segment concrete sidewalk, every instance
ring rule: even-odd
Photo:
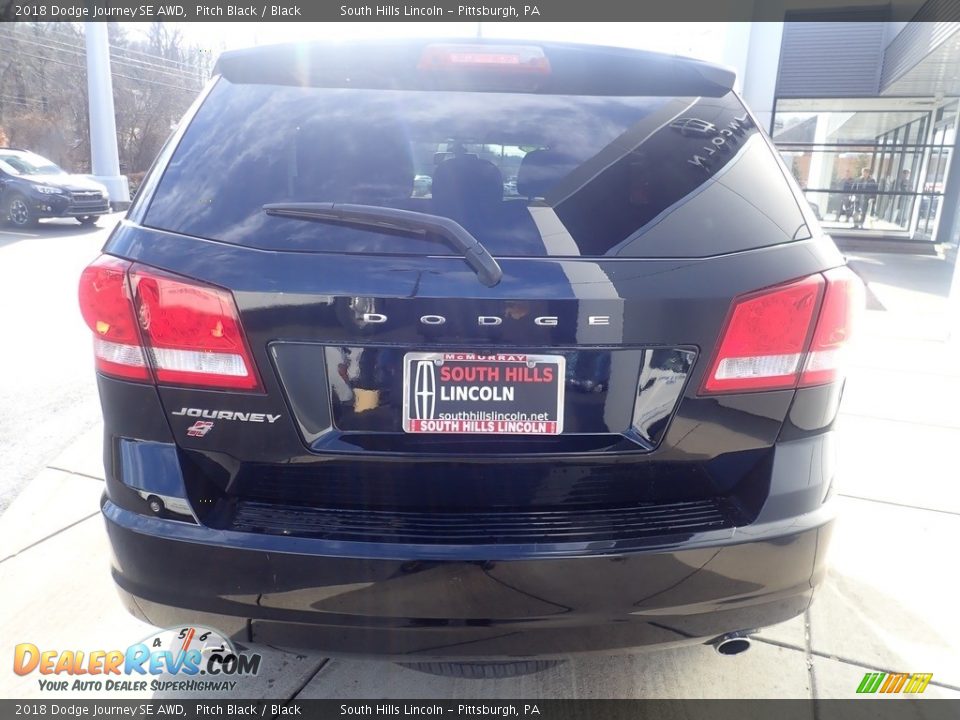
[[[460,697],[601,698],[739,697],[850,698],[866,671],[933,672],[933,680],[924,696],[960,698],[960,615],[954,609],[958,588],[956,562],[950,553],[960,535],[960,499],[956,455],[960,440],[960,351],[944,342],[943,260],[907,256],[851,255],[852,266],[868,281],[872,300],[856,347],[841,414],[841,520],[834,535],[829,577],[809,612],[791,622],[762,631],[750,652],[727,659],[702,646],[634,656],[578,659],[538,675],[502,681],[449,680],[421,674],[389,663],[326,659],[320,656],[268,650],[260,676],[241,685],[229,698],[456,698]],[[87,432],[37,476],[0,519],[0,652],[9,653],[18,641],[58,650],[123,648],[153,631],[124,612],[109,580],[107,543],[97,508],[103,484],[99,427]],[[9,654],[0,673],[0,697],[50,697],[39,690],[36,675],[19,678],[9,670]]]

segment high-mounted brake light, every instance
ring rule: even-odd
[[[843,354],[864,298],[863,282],[848,268],[841,267],[736,299],[721,337],[718,350],[703,384],[703,394],[785,389],[830,383],[840,378]]]
[[[232,295],[225,290],[184,280],[140,265],[134,265],[130,270],[130,280],[146,350],[158,383],[250,390],[260,387]]]
[[[81,313],[95,335],[96,368],[105,374],[132,380],[151,381],[154,377],[158,383],[228,389],[255,390],[261,387],[232,295],[227,291],[109,256],[101,256],[82,272],[79,291]]]
[[[94,334],[94,348],[96,368],[103,373],[127,379],[140,380],[150,380],[150,375],[140,341],[126,274],[131,264],[121,259],[104,255],[95,260],[82,272],[79,285],[79,303],[82,316]]]
[[[465,70],[506,73],[549,75],[552,69],[541,47],[532,46],[466,44],[432,44],[425,47],[418,65],[419,71],[442,71]]]

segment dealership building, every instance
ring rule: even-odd
[[[828,232],[840,238],[923,244],[956,243],[960,230],[957,206],[960,195],[960,153],[956,152],[960,89],[960,23],[941,20],[951,11],[960,19],[960,7],[944,10],[942,0],[931,0],[908,22],[885,22],[882,9],[865,9],[853,20],[847,10],[842,22],[807,22],[788,16],[785,23],[731,23],[728,27],[723,60],[738,70],[740,91],[775,141],[786,164],[796,178]]]

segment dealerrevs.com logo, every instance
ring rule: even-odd
[[[31,643],[21,643],[15,646],[13,668],[15,673],[22,676],[37,674],[40,691],[98,691],[102,692],[157,691],[176,692],[189,691],[226,692],[236,690],[240,677],[258,675],[262,658],[260,654],[241,651],[218,631],[199,626],[166,629],[122,649],[65,650],[43,649]]]

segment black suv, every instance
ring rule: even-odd
[[[105,428],[106,491],[102,508],[114,553],[113,576],[132,613],[157,625],[203,622],[244,640],[401,660],[429,669],[526,660],[528,669],[567,655],[713,641],[725,653],[745,649],[747,632],[803,613],[822,577],[833,519],[834,423],[843,387],[842,358],[863,290],[735,91],[731,72],[702,62],[628,50],[570,45],[409,42],[265,47],[222,55],[212,82],[167,143],[129,213],[81,278],[80,305],[93,334]]]
[[[5,220],[15,227],[26,228],[34,226],[40,218],[75,217],[82,225],[94,225],[99,216],[110,212],[108,190],[101,184],[81,175],[70,175],[50,161],[38,155],[27,151],[10,148],[0,148],[0,221]]]

